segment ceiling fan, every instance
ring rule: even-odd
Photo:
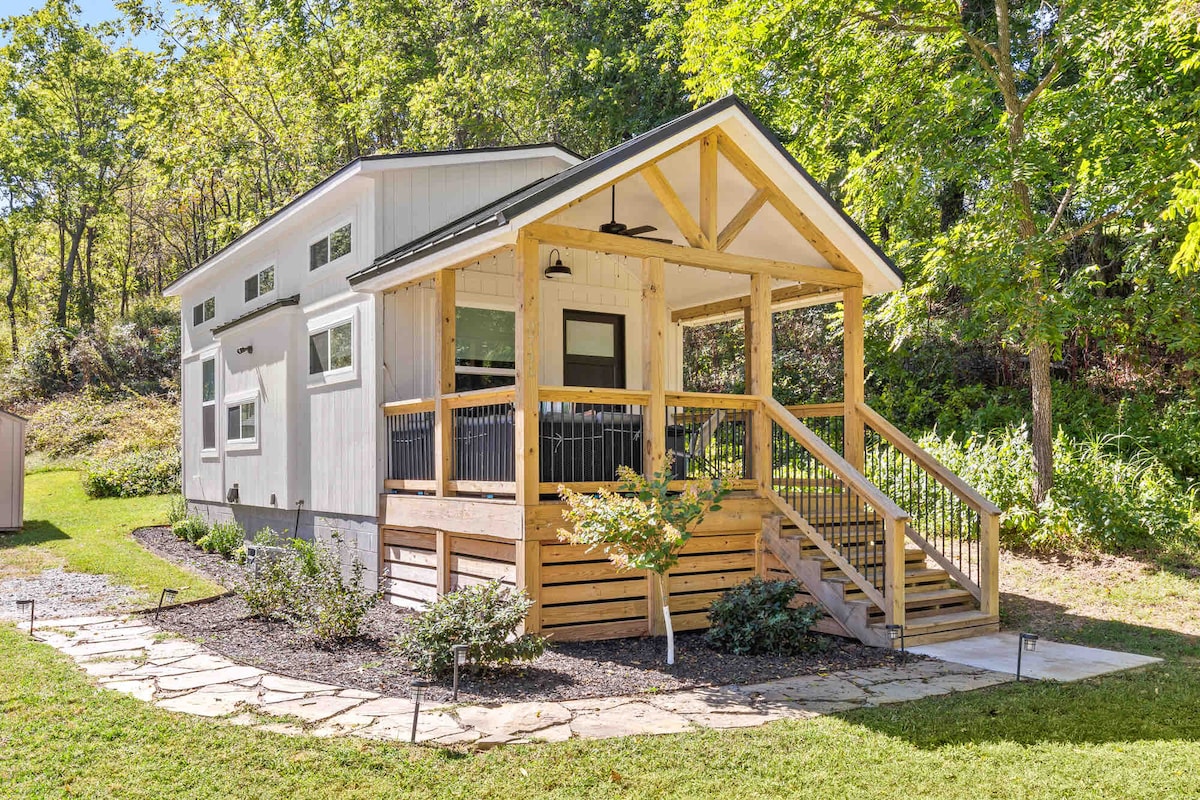
[[[600,225],[599,231],[603,233],[618,235],[666,243],[672,243],[672,239],[646,236],[644,234],[651,233],[659,230],[653,225],[643,225],[630,228],[625,224],[615,220],[615,184],[612,188],[611,201],[611,220]]]

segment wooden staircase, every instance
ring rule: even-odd
[[[927,519],[915,519],[779,404],[765,400],[763,409],[773,424],[771,485],[761,490],[780,512],[763,520],[762,544],[828,613],[823,627],[827,632],[849,635],[873,646],[898,646],[885,626],[892,623],[903,625],[904,644],[910,646],[994,632],[999,629],[995,567],[999,511],[864,405],[866,420],[931,477],[922,488],[926,496],[930,485],[949,494],[969,511],[956,517],[960,521],[973,513],[972,526],[942,550],[931,542],[945,543],[945,500],[932,504],[933,512],[944,514],[932,526]],[[916,527],[923,524],[927,537]]]

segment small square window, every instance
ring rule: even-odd
[[[248,302],[274,290],[274,266],[265,269],[246,279],[244,283],[245,291],[245,300]]]
[[[329,259],[329,246],[328,236],[310,245],[310,271],[314,270],[328,263]]]
[[[193,309],[193,325],[198,326],[212,319],[215,315],[215,298],[211,297],[196,305]]]
[[[329,260],[335,260],[351,253],[351,225],[348,224],[332,232],[329,237]]]
[[[320,331],[311,335],[309,352],[310,360],[310,375],[317,375],[337,370],[347,369],[353,366],[353,348],[352,323],[348,321],[326,330]]]
[[[253,442],[256,438],[256,401],[249,401],[227,406],[227,441],[234,442]]]

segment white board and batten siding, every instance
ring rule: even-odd
[[[305,512],[357,518],[377,516],[383,434],[378,404],[387,398],[388,373],[382,373],[378,346],[384,303],[378,296],[351,291],[346,278],[371,264],[374,258],[534,181],[562,170],[568,162],[542,153],[528,158],[509,153],[491,162],[483,155],[479,163],[405,165],[405,159],[379,163],[292,208],[199,273],[179,290],[183,320],[183,487],[188,500],[220,506],[236,483],[241,506],[294,510],[302,500]],[[330,377],[309,375],[309,336],[344,321],[352,321],[353,368]],[[217,448],[202,451],[202,362],[216,359]],[[347,223],[352,226],[350,254],[310,271],[309,245]],[[227,434],[227,406],[252,398],[257,404],[257,431],[253,442],[231,442]],[[275,287],[268,295],[245,301],[245,280],[267,266],[275,268]],[[298,304],[279,308],[214,335],[214,329],[267,304],[299,295]],[[192,307],[214,296],[216,317],[198,326],[192,320]],[[419,375],[431,365],[402,359],[396,367]]]
[[[642,288],[639,260],[588,251],[571,251],[560,247],[559,257],[572,269],[572,276],[540,280],[541,342],[539,379],[542,385],[563,385],[563,361],[564,311],[569,310],[600,312],[624,316],[625,331],[626,385],[630,388],[645,388],[642,357]],[[383,371],[381,378],[386,401],[430,396],[433,391],[434,350],[437,313],[432,285],[428,281],[383,295]],[[511,251],[489,257],[477,264],[456,271],[456,301],[458,306],[515,310],[515,265]],[[682,390],[682,325],[668,324],[666,353],[667,389]],[[539,266],[549,263],[552,247],[542,246],[539,253]]]
[[[23,522],[24,466],[26,422],[23,418],[0,409],[0,531],[13,531],[21,529]]]

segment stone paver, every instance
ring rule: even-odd
[[[440,746],[472,747],[479,750],[510,743],[561,741],[573,738],[603,738],[642,734],[676,734],[708,728],[723,729],[750,727],[785,719],[801,720],[837,712],[977,689],[1012,680],[1011,675],[968,664],[928,659],[914,660],[892,666],[796,677],[750,685],[701,688],[668,693],[498,705],[424,705],[419,712],[417,741]],[[291,735],[354,736],[400,742],[410,740],[413,705],[409,699],[278,675],[235,662],[189,641],[162,637],[146,619],[95,618],[54,622],[54,628],[37,629],[36,637],[69,655],[102,686],[155,704],[164,709],[206,717],[222,717],[232,723]],[[1039,642],[1043,661],[1030,661],[1031,671],[1057,675],[1065,674],[1064,659],[1081,657],[1074,650]],[[1095,651],[1086,673],[1100,665],[1118,668],[1147,662],[1139,657]],[[975,641],[968,645],[954,643],[964,655],[979,660],[992,655],[985,642]],[[1001,640],[1006,649],[1016,641]]]

